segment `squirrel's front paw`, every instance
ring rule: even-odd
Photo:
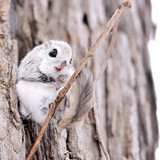
[[[59,77],[58,75],[57,81],[61,82],[62,83],[66,82],[68,77],[67,75],[60,75]]]
[[[50,84],[56,88],[56,90],[58,90],[62,87],[61,86],[59,82],[52,82],[52,84]]]

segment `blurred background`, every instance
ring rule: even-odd
[[[149,42],[149,46],[148,44],[150,55],[151,61],[151,65],[152,71],[154,82],[156,92],[157,102],[157,113],[159,128],[160,130],[160,16],[159,18],[160,12],[160,8],[159,10],[160,5],[160,1],[156,0],[152,0],[151,2],[152,8],[152,18],[153,22],[156,26],[156,31],[155,38],[151,37],[151,40]],[[160,160],[160,146],[159,146],[157,150],[156,151],[156,160]],[[160,136],[160,131],[159,133],[159,138]],[[160,145],[160,141],[159,140],[159,145]]]

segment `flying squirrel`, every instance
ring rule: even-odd
[[[24,118],[28,117],[34,121],[42,125],[46,118],[48,114],[49,110],[49,105],[54,102],[59,92],[65,85],[75,71],[73,66],[72,51],[71,47],[67,43],[63,41],[50,40],[38,46],[37,46],[27,54],[21,62],[18,71],[18,81],[16,87],[17,92],[20,102],[20,112]],[[74,82],[69,90],[69,91],[56,109],[53,119],[54,119],[56,124],[62,128],[68,127],[75,123],[79,121],[89,112],[92,107],[93,89],[93,80],[92,76],[90,72],[87,68],[84,68]]]

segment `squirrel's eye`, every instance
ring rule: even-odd
[[[57,49],[53,49],[50,53],[49,51],[49,56],[52,57],[56,57],[58,52]]]

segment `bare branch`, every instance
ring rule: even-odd
[[[97,107],[97,103],[95,99],[94,101],[94,105],[93,110],[96,126],[96,134],[97,132],[96,139],[97,139],[99,143],[106,158],[106,160],[110,160],[110,158],[109,154],[106,149],[103,141],[101,137],[100,129],[99,125],[99,121],[97,112],[97,108],[95,107]]]
[[[125,1],[125,2],[121,4],[117,10],[115,12],[111,18],[108,22],[103,31],[95,43],[90,47],[88,52],[85,57],[84,57],[74,73],[71,77],[69,81],[68,81],[66,85],[59,93],[54,103],[50,105],[50,110],[46,119],[43,125],[42,126],[38,136],[33,146],[32,147],[30,152],[26,159],[26,160],[30,160],[30,159],[36,150],[41,139],[44,134],[45,131],[51,118],[54,113],[56,108],[60,102],[62,100],[69,89],[71,85],[82,69],[88,61],[95,51],[97,49],[104,39],[108,34],[109,32],[118,21],[119,20],[122,13],[125,7],[131,8],[131,5],[129,1]]]
[[[95,80],[95,83],[101,78],[107,66],[109,58],[111,54],[111,52],[115,43],[116,36],[117,32],[117,27],[119,22],[117,22],[117,24],[113,27],[112,31],[111,40],[108,48],[106,54],[105,60],[104,60],[102,65],[101,72],[99,72]]]
[[[108,50],[107,49],[106,57],[103,63],[102,67],[101,72],[98,73],[98,75],[94,81],[94,101],[93,112],[95,120],[96,130],[97,135],[96,138],[98,140],[104,154],[106,158],[106,160],[110,160],[109,154],[108,153],[105,147],[101,134],[100,129],[98,116],[97,109],[97,103],[95,99],[97,98],[95,98],[96,96],[96,86],[97,82],[102,76],[102,75],[104,72],[107,66],[110,55],[112,50],[115,43],[117,31],[118,21],[116,25],[114,26],[112,30],[113,30],[112,32],[111,39]]]

